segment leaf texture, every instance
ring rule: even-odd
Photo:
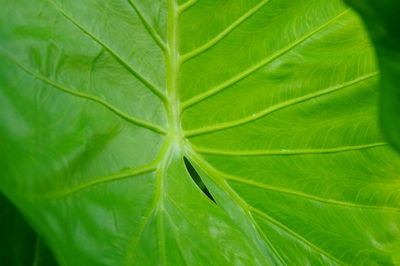
[[[23,0],[13,1],[1,0],[0,33],[0,140],[2,144],[0,189],[21,210],[50,245],[60,265],[391,265],[400,263],[400,209],[399,176],[400,158],[385,142],[379,132],[377,118],[378,72],[370,42],[357,16],[339,1],[304,0],[169,0],[165,1],[125,0],[111,1]],[[215,201],[211,201],[192,179],[185,166],[184,157],[192,164]]]

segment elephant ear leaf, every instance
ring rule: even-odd
[[[378,61],[381,73],[381,121],[383,132],[388,140],[396,149],[400,151],[400,124],[399,120],[400,116],[400,31],[399,22],[400,2],[396,0],[347,0],[346,2],[356,10],[361,16],[365,23],[375,47]]]
[[[109,0],[0,0],[0,191],[18,208],[48,245],[60,265],[392,265],[400,264],[400,156],[382,140],[377,121],[378,73],[372,46],[358,17],[340,0]]]

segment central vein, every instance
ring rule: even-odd
[[[178,91],[179,58],[178,39],[178,24],[179,14],[178,7],[174,0],[168,0],[168,15],[167,42],[168,44],[166,60],[166,76],[167,98],[168,98],[167,109],[168,123],[169,137],[175,142],[181,143],[182,139],[182,133],[180,119],[180,111]]]

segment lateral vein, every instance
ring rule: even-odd
[[[8,56],[3,55],[16,65],[28,74],[41,81],[46,83],[51,86],[59,90],[74,96],[95,102],[101,105],[128,122],[147,129],[160,134],[165,135],[167,131],[162,127],[156,124],[143,120],[135,118],[127,114],[105,101],[95,96],[77,91],[63,86],[54,82],[49,79],[34,72],[28,69],[19,63],[15,60]]]
[[[399,212],[400,208],[391,206],[378,206],[363,204],[349,202],[323,198],[313,195],[302,192],[275,186],[266,184],[236,176],[223,172],[211,165],[204,159],[193,150],[192,155],[196,160],[199,164],[199,162],[213,174],[217,176],[221,179],[225,181],[232,181],[244,184],[274,192],[281,193],[304,198],[311,200],[334,205],[341,206],[349,208],[372,209],[377,210],[384,210],[394,212]],[[227,184],[229,188],[230,187],[228,182]]]
[[[205,92],[185,101],[181,106],[182,110],[184,110],[190,107],[203,101],[208,98],[213,96],[230,87],[240,81],[251,75],[266,65],[274,61],[285,54],[293,49],[319,32],[334,22],[349,11],[349,9],[347,9],[342,12],[329,20],[312,31],[305,35],[301,38],[295,41],[286,47],[278,51],[271,56],[266,58],[233,77],[228,80]]]
[[[206,161],[201,156],[194,152],[190,152],[190,157],[198,163],[199,163],[204,170],[211,176],[216,177],[216,181],[218,181],[219,185],[226,190],[226,191],[236,203],[244,212],[248,218],[249,218],[250,222],[254,224],[257,232],[260,236],[265,242],[265,243],[272,252],[281,263],[283,265],[285,264],[280,253],[275,247],[269,238],[265,234],[254,219],[255,218],[251,215],[248,203],[232,189],[232,188],[226,181],[221,174],[221,172],[211,165]]]
[[[150,209],[148,213],[147,217],[140,225],[138,233],[136,238],[133,239],[128,249],[128,253],[124,265],[128,266],[132,265],[132,261],[135,256],[136,249],[145,230],[150,221],[156,213],[156,205],[153,205]]]
[[[219,131],[235,127],[255,121],[265,116],[277,111],[300,103],[305,102],[314,98],[320,97],[324,95],[330,94],[340,90],[351,86],[364,81],[378,76],[379,72],[372,72],[372,73],[365,75],[351,81],[322,90],[315,92],[310,93],[300,97],[292,99],[286,101],[267,108],[254,114],[248,116],[234,121],[220,123],[212,126],[203,127],[198,129],[190,130],[186,131],[185,136],[188,137],[192,137]]]
[[[145,78],[131,66],[119,55],[109,47],[102,41],[95,36],[76,21],[73,17],[69,15],[62,9],[51,0],[48,0],[60,14],[82,31],[84,33],[110,53],[121,65],[139,80],[147,87],[149,88],[151,92],[155,94],[164,104],[166,101],[166,97],[164,93],[153,84]]]
[[[148,22],[140,11],[136,5],[132,0],[128,0],[128,2],[130,5],[134,10],[139,17],[151,37],[155,42],[163,51],[165,53],[167,48],[166,45],[166,43],[162,40],[160,36],[155,30]]]
[[[120,171],[116,173],[105,176],[98,178],[94,178],[84,183],[82,183],[74,187],[65,189],[60,191],[53,192],[46,194],[38,196],[37,198],[59,198],[68,196],[76,193],[93,186],[113,181],[125,179],[129,177],[138,176],[148,173],[156,171],[156,164],[153,162],[137,168],[124,170]]]
[[[333,255],[329,253],[325,250],[318,247],[314,244],[296,232],[280,222],[263,212],[253,207],[249,206],[250,211],[251,211],[267,221],[279,227],[285,231],[289,234],[296,238],[301,242],[307,246],[313,249],[318,253],[322,254],[326,257],[340,265],[347,265],[346,263],[333,256]]]
[[[175,238],[175,241],[178,247],[179,252],[181,255],[185,263],[185,265],[190,265],[190,264],[187,260],[186,255],[184,252],[184,245],[182,245],[181,241],[180,241],[178,233],[180,230],[178,226],[176,224],[173,219],[167,211],[165,211],[165,215],[170,224],[173,228],[173,234]]]
[[[365,209],[380,210],[394,212],[399,212],[400,208],[393,207],[389,206],[382,206],[376,205],[378,206],[371,205],[354,203],[350,202],[322,198],[317,196],[301,192],[274,186],[273,186],[255,181],[246,179],[239,177],[222,173],[221,174],[225,179],[255,187],[274,192],[286,194],[303,198],[310,200],[319,202],[327,204],[336,205],[348,208],[356,208]]]
[[[384,142],[375,142],[377,143],[372,143],[360,145],[347,146],[328,148],[306,149],[302,149],[296,150],[296,149],[264,150],[224,150],[214,149],[199,147],[192,147],[195,151],[201,154],[215,155],[230,156],[272,156],[276,155],[280,156],[291,155],[297,155],[320,154],[337,153],[368,149],[389,145]]]
[[[279,227],[311,248],[315,250],[319,253],[323,254],[330,259],[341,265],[347,265],[347,264],[335,257],[333,255],[318,247],[293,230],[273,218],[267,214],[257,209],[245,202],[243,198],[236,193],[227,182],[222,182],[223,186],[228,188],[228,190],[233,190],[233,193],[229,192],[238,202],[244,209],[259,215],[263,218]],[[193,152],[192,155],[196,160],[204,168],[223,181],[227,181],[237,179],[244,180],[241,178],[232,176],[222,172],[211,165],[207,162],[200,156]],[[382,206],[374,206],[354,204],[351,203],[351,206],[347,202],[343,204],[343,202],[332,200],[329,199],[327,203],[340,205],[346,207],[350,207],[373,209],[382,209]],[[299,192],[296,192],[296,196],[303,196],[307,198],[312,197],[312,200],[316,200],[320,201],[321,198],[303,193]],[[293,194],[293,191],[279,189],[279,191],[274,187],[268,185],[268,189],[273,191],[286,193]],[[400,208],[384,207],[386,209],[392,211],[400,211]],[[259,184],[255,182],[258,187]],[[249,180],[245,180],[246,182]]]
[[[249,10],[230,25],[226,28],[220,33],[212,39],[208,41],[208,42],[193,50],[183,55],[182,54],[181,63],[183,63],[197,56],[206,51],[214,46],[226,37],[235,29],[240,25],[247,20],[269,2],[272,0],[263,0],[255,6]],[[198,1],[194,1],[192,2],[196,2]]]
[[[179,15],[185,12],[194,5],[200,1],[198,0],[189,0],[183,4],[179,6],[177,14]]]
[[[132,265],[132,261],[136,255],[135,252],[144,231],[151,218],[155,215],[160,215],[160,204],[162,201],[163,184],[163,180],[165,172],[166,163],[166,158],[168,158],[171,144],[167,137],[165,138],[162,146],[155,160],[156,167],[155,172],[156,170],[156,179],[154,191],[154,196],[153,201],[148,213],[147,217],[140,227],[139,232],[137,237],[132,239],[127,249],[125,264],[127,266]]]

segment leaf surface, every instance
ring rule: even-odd
[[[47,240],[61,265],[320,265],[367,264],[392,265],[399,261],[400,233],[399,158],[383,140],[378,131],[377,112],[378,74],[371,45],[358,18],[339,1],[267,0],[112,1],[28,0],[11,1],[1,0],[0,32],[1,70],[0,112],[1,170],[0,188],[24,213]],[[211,200],[193,180],[185,165],[184,156],[192,164],[215,201]]]

